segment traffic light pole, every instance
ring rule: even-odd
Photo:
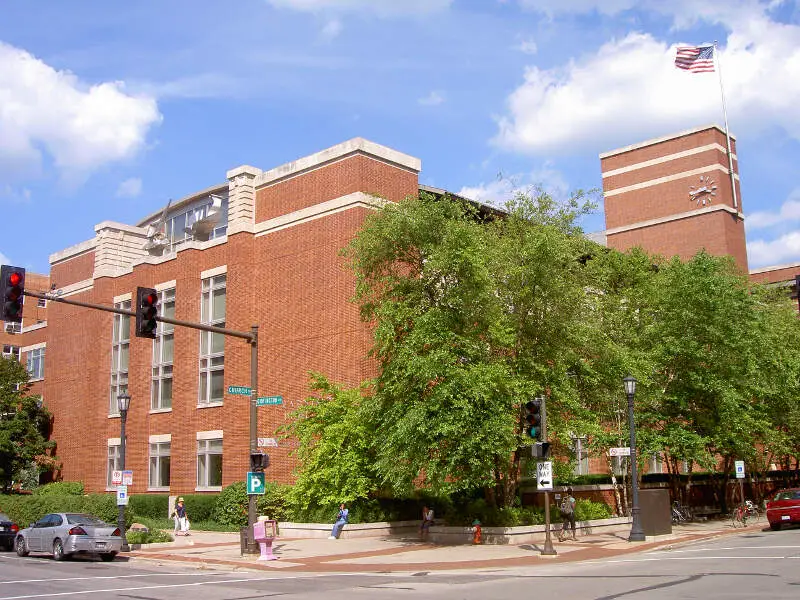
[[[553,546],[550,525],[550,496],[549,491],[544,491],[545,517],[545,543],[540,555],[547,556],[554,556],[558,553]],[[547,443],[547,423],[546,398],[543,394],[541,397],[541,441]]]
[[[157,321],[209,332],[236,337],[247,340],[251,345],[251,391],[249,411],[249,439],[250,454],[257,452],[257,409],[258,367],[258,325],[252,325],[250,333],[219,327],[175,319],[158,315],[154,317]],[[62,298],[53,294],[24,290],[23,295],[76,306],[94,309],[117,314],[130,316],[135,318],[137,314],[135,311]],[[257,499],[255,495],[248,495],[248,549],[258,553],[258,544],[251,538],[252,529],[257,517]]]

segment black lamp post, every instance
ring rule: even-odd
[[[623,379],[624,387],[628,403],[628,413],[630,432],[630,453],[632,488],[632,526],[628,541],[645,541],[646,539],[641,523],[639,502],[638,495],[638,484],[635,429],[634,410],[634,397],[636,389],[637,380],[630,375]]]
[[[126,447],[126,435],[125,431],[127,415],[130,406],[131,396],[124,392],[117,397],[119,411],[121,419],[120,423],[121,427],[120,446],[120,470],[125,471]],[[125,505],[118,504],[118,527],[121,533],[122,539],[121,552],[129,552],[130,548],[127,542],[125,522]]]

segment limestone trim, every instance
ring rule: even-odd
[[[226,274],[227,272],[227,265],[223,265],[216,267],[202,271],[200,277],[201,279],[205,279],[219,275]]]
[[[286,228],[304,223],[350,209],[360,207],[374,209],[382,207],[391,201],[361,192],[356,192],[331,200],[258,223],[255,228],[255,238]]]
[[[770,272],[777,271],[785,269],[800,269],[800,262],[791,263],[780,265],[773,265],[749,270],[749,274],[757,274]]]
[[[722,153],[727,157],[727,151],[725,147],[718,143],[714,143],[667,155],[616,169],[602,173],[602,178],[610,177],[649,167],[711,150],[717,150]],[[738,161],[736,154],[732,154],[732,158]]]
[[[97,242],[96,238],[92,238],[92,239],[84,241],[57,252],[49,255],[49,262],[51,266],[80,256],[95,249]]]
[[[636,184],[610,190],[604,192],[604,197],[609,197],[637,190],[642,189],[693,176],[715,171],[719,171],[729,176],[729,170],[725,167],[719,164],[715,164],[679,173],[650,180]],[[734,179],[739,180],[738,174],[734,174]]]
[[[68,296],[88,291],[93,288],[93,279],[88,279],[82,281],[76,282],[55,290],[56,297]]]
[[[672,134],[648,140],[616,149],[600,154],[599,157],[601,159],[613,156],[634,150],[643,148],[675,139],[684,137],[711,129],[717,129],[720,133],[725,134],[724,128],[717,124],[711,124],[709,125],[701,126]],[[732,141],[736,139],[735,135],[728,134]]]
[[[121,444],[121,438],[117,437],[118,438],[108,438],[107,441],[107,446],[120,446]]]
[[[129,292],[127,293],[113,297],[113,304],[115,304],[127,301],[131,301],[132,299],[132,294],[133,293]]]
[[[174,288],[176,287],[176,280],[172,280],[164,282],[155,285],[154,288],[158,292]]]
[[[97,243],[95,255],[94,278],[105,277],[117,277],[131,272],[133,266],[149,255],[144,246],[146,239],[146,229],[110,221],[104,221],[95,226]]]
[[[724,211],[738,217],[739,219],[744,220],[744,214],[727,205],[715,205],[712,206],[672,215],[660,218],[643,221],[615,228],[609,229],[604,232],[608,236],[634,230],[653,226],[706,214],[713,213],[719,211]]]
[[[360,154],[418,174],[421,170],[421,160],[411,156],[359,137],[347,141],[316,153],[282,165],[264,172],[256,177],[254,183],[256,189],[311,171],[356,154]]]
[[[28,326],[24,326],[20,329],[20,333],[26,333],[40,329],[47,328],[47,320],[41,321],[34,324]]]
[[[19,351],[21,356],[24,353],[32,351],[37,349],[46,348],[47,344],[46,342],[40,342],[32,345],[20,347]]]
[[[223,439],[223,430],[214,430],[212,431],[200,431],[196,432],[196,439],[198,440]]]
[[[171,442],[171,434],[159,434],[155,435],[149,435],[149,443],[153,444],[154,443],[160,443]]]

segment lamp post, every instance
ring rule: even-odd
[[[121,417],[120,424],[121,428],[120,443],[120,470],[125,471],[126,447],[126,435],[125,431],[127,415],[130,405],[131,395],[124,393],[117,396],[118,408]],[[118,504],[118,527],[121,533],[122,539],[121,552],[129,552],[130,548],[127,542],[125,522],[125,505]]]
[[[637,380],[629,374],[623,379],[624,387],[628,403],[628,413],[630,432],[630,451],[632,490],[632,526],[628,541],[645,541],[645,535],[641,524],[640,515],[640,510],[638,498],[638,484],[635,429],[634,410],[634,397],[636,389]]]

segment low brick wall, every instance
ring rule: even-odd
[[[399,536],[401,537],[418,536],[420,521],[410,521],[351,524],[345,525],[340,534],[340,539],[369,538]],[[504,527],[482,527],[482,540],[484,544],[509,544],[513,545],[535,543],[542,543],[545,539],[545,529],[544,525],[502,528]],[[279,527],[279,536],[285,538],[311,538],[324,539],[331,535],[332,524],[280,522]],[[473,536],[473,527],[434,526],[429,529],[428,541],[435,544],[448,545],[471,544]],[[611,518],[599,520],[576,522],[576,536],[582,536],[617,531],[627,533],[630,529],[632,521],[628,518]],[[551,526],[551,533],[554,537],[560,527],[560,522]]]

